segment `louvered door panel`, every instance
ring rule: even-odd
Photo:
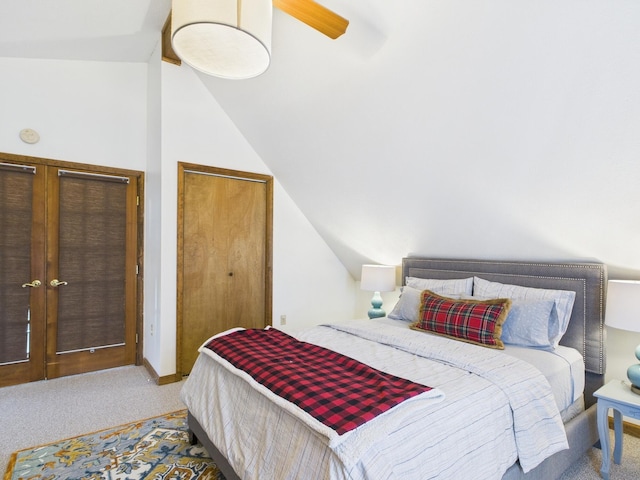
[[[129,230],[135,227],[135,208],[131,204],[136,198],[136,188],[129,177],[90,174],[60,169],[49,180],[49,220],[48,225],[50,252],[48,277],[52,279],[47,286],[50,291],[47,304],[48,316],[47,369],[51,377],[127,364],[135,361],[135,296],[127,289],[135,283],[135,244],[129,240],[136,237]],[[57,286],[50,283],[54,280],[61,282]]]
[[[138,287],[138,173],[0,153],[0,387],[136,363],[137,359]]]
[[[43,276],[44,249],[42,217],[44,210],[44,201],[42,193],[45,175],[44,169],[29,165],[0,163],[0,386],[44,378],[43,344],[44,332],[44,289],[41,284]]]

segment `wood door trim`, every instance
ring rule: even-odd
[[[127,217],[126,236],[126,258],[125,265],[135,265],[135,269],[125,272],[125,291],[133,291],[139,293],[138,284],[139,268],[137,262],[139,255],[138,249],[140,245],[136,239],[139,234],[138,223],[139,219],[138,215],[138,211],[140,203],[139,191],[136,184],[136,188],[128,189],[126,203],[127,201],[126,212],[133,210],[135,214]],[[125,332],[126,346],[125,358],[132,359],[137,364],[138,356],[141,350],[141,345],[139,349],[136,337],[140,337],[143,335],[138,335],[138,302],[137,295],[127,298],[125,309],[125,318],[135,318],[135,321],[128,325]],[[134,178],[137,184],[137,178]]]
[[[0,152],[0,160],[15,163],[25,162],[40,165],[51,166],[80,171],[110,173],[115,175],[132,176],[137,176],[139,181],[144,178],[144,172],[134,170],[112,167],[79,163],[39,157],[34,157],[5,153]]]
[[[265,267],[265,326],[272,324],[272,277],[273,227],[273,176],[255,173],[182,162],[178,162],[178,176],[177,237],[177,269],[176,302],[176,379],[182,378],[182,339],[183,315],[184,261],[183,257],[184,247],[184,187],[185,173],[190,172],[214,175],[233,179],[265,182],[267,200],[266,198]]]
[[[145,194],[144,181],[144,173],[139,172],[137,184],[137,248],[136,253],[138,270],[136,278],[137,300],[136,307],[136,365],[143,365],[143,361],[144,357],[143,353],[144,323],[144,232],[144,220],[145,216],[144,203]]]
[[[183,176],[185,172],[191,171],[197,173],[207,174],[230,178],[251,180],[264,182],[269,185],[272,184],[273,177],[269,175],[241,171],[195,164],[182,162],[178,162],[179,174]]]
[[[135,332],[131,336],[138,341],[132,345],[135,350],[135,365],[143,365],[143,342],[144,320],[143,314],[144,298],[144,271],[143,267],[144,251],[144,172],[135,170],[104,166],[78,163],[46,158],[26,156],[0,152],[0,161],[15,164],[24,163],[46,167],[55,167],[82,172],[110,174],[122,176],[136,177],[137,193],[130,196],[127,201],[137,203],[137,213],[134,228],[137,234],[137,244],[135,252],[130,252],[128,258],[136,257],[138,268],[138,273],[135,281],[129,282],[137,288],[135,304],[127,306],[128,311],[135,311]],[[43,347],[43,368],[46,361],[46,343]],[[45,179],[46,189],[50,183]],[[44,216],[40,221],[44,224]],[[45,331],[41,335],[45,337]],[[49,196],[48,190],[45,195]]]
[[[37,210],[33,217],[33,227],[35,231],[40,233],[39,238],[32,240],[32,278],[40,279],[44,284],[46,280],[45,276],[46,252],[46,240],[44,235],[46,218],[46,187],[47,183],[46,174],[46,168],[42,175],[36,175],[38,184],[34,184],[34,205],[40,204],[42,207],[39,212]],[[46,328],[44,320],[37,325],[32,325],[32,330],[33,340],[31,343],[31,355],[35,356],[34,360],[41,364],[40,372],[46,374],[46,336]],[[44,316],[46,311],[46,291],[43,284],[38,290],[35,305],[39,316]],[[38,352],[34,351],[34,347],[39,344],[44,347]]]

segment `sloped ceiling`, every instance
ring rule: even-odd
[[[272,65],[264,76],[238,83],[202,76],[204,83],[356,279],[361,262],[396,263],[406,254],[458,257],[547,260],[598,260],[618,269],[640,269],[640,222],[636,221],[640,206],[640,156],[640,88],[640,2],[521,1],[407,0],[402,2],[334,0],[325,4],[351,20],[347,34],[333,42],[284,15],[276,18]]]
[[[483,0],[406,0],[402,2],[326,0],[321,3],[351,20],[346,35],[333,41],[278,11],[274,13],[272,64],[265,74],[252,80],[234,81],[198,76],[325,240],[357,279],[362,262],[397,264],[407,254],[455,257],[548,260],[599,260],[619,270],[640,274],[640,188],[640,88],[640,1],[585,2],[581,0]],[[0,34],[0,56],[145,62],[150,56],[171,4],[168,0],[61,0],[54,2],[3,0]]]

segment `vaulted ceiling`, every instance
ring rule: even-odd
[[[250,80],[232,81],[197,75],[332,249],[356,277],[361,262],[397,263],[402,256],[415,253],[437,256],[562,260],[595,259],[620,268],[640,272],[640,226],[636,220],[640,203],[640,143],[640,1],[585,2],[581,0],[485,0],[406,0],[402,2],[323,0],[323,4],[351,20],[346,34],[333,41],[281,12],[275,11],[271,65],[264,75]],[[0,56],[105,61],[146,62],[153,51],[170,7],[170,0],[58,0],[52,3],[33,0],[3,0],[0,28]]]

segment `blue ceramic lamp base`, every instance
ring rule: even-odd
[[[368,315],[369,319],[384,317],[386,313],[381,307],[383,303],[382,296],[381,298],[380,292],[376,291],[373,296],[371,302],[372,308],[368,310]]]
[[[635,393],[640,395],[640,364],[634,364],[629,367],[627,371],[627,375],[631,383],[631,390]],[[635,355],[638,360],[640,360],[640,344],[635,350]]]

